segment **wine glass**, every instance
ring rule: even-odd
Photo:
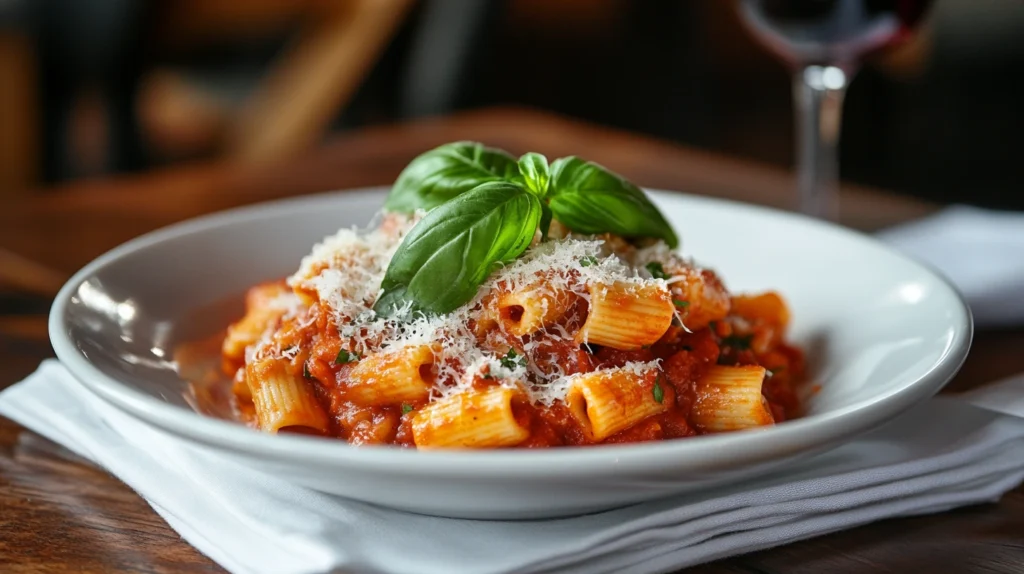
[[[838,177],[837,147],[840,131],[843,100],[846,89],[862,58],[867,54],[906,41],[929,5],[929,0],[738,0],[741,18],[760,41],[782,58],[794,71],[794,95],[797,126],[797,172],[799,207],[804,214],[833,220],[837,215]]]

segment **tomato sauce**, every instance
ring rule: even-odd
[[[659,361],[657,380],[647,384],[660,386],[660,401],[669,406],[665,412],[647,418],[603,440],[601,445],[684,438],[700,434],[690,417],[697,398],[696,383],[714,365],[760,365],[769,372],[761,388],[776,423],[800,415],[801,405],[796,389],[802,381],[804,362],[802,351],[782,341],[783,328],[775,318],[761,315],[756,308],[741,315],[734,312],[692,333],[679,323],[673,324],[655,344],[634,350],[623,350],[578,343],[543,331],[522,338],[503,335],[498,339],[523,355],[528,347],[532,369],[546,376],[580,374],[642,362]],[[318,400],[331,419],[328,435],[355,444],[387,444],[414,448],[412,420],[417,409],[425,405],[360,406],[345,397],[352,362],[338,362],[339,354],[346,346],[331,315],[313,304],[305,320],[282,325],[274,337],[280,347],[287,350],[289,372],[312,382]],[[515,421],[530,434],[517,448],[597,445],[561,400],[547,407],[518,400],[512,404]],[[244,386],[244,366],[224,363],[225,372],[235,373],[232,412],[251,421],[252,406]],[[586,312],[585,303],[576,307],[568,321],[581,322]],[[482,389],[498,382],[478,376],[473,385]],[[201,396],[216,396],[207,389]]]

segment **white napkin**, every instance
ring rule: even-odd
[[[663,572],[857,526],[884,518],[938,512],[963,505],[994,501],[1024,480],[1024,417],[1024,377],[973,395],[974,402],[994,396],[1006,415],[952,398],[936,398],[917,407],[886,426],[844,446],[752,484],[738,485],[696,495],[681,496],[586,516],[555,520],[508,522],[443,519],[403,513],[315,492],[248,470],[152,428],[100,401],[83,388],[57,361],[45,361],[34,375],[0,394],[0,413],[108,469],[142,495],[188,542],[234,573],[386,572],[390,573]]]
[[[903,252],[931,265],[948,277],[964,295],[970,305],[976,324],[982,326],[1024,324],[1024,213],[994,211],[965,206],[955,206],[946,209],[933,216],[883,231],[878,235],[880,239]]]

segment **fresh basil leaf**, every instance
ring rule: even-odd
[[[661,379],[659,375],[659,378],[655,381],[652,392],[654,400],[659,404],[663,402],[664,396],[664,392],[662,387],[660,383]]]
[[[483,183],[495,181],[521,181],[517,159],[502,150],[486,147],[482,144],[474,142],[455,142],[440,146],[413,159],[398,177],[385,203],[385,209],[400,212],[412,212],[418,209],[429,210]]]
[[[547,159],[544,155],[538,153],[530,152],[523,155],[518,161],[518,166],[519,172],[523,177],[527,188],[542,198],[547,194],[550,177],[550,171]]]
[[[549,205],[556,219],[574,231],[585,234],[612,233],[626,237],[650,237],[662,239],[672,248],[678,247],[678,239],[672,228],[659,211],[640,189],[620,176],[597,164],[574,157],[565,157],[552,162],[549,189]]]
[[[489,182],[481,185],[432,210],[408,233],[392,258],[381,286],[382,292],[374,306],[375,311],[386,316],[393,316],[404,309],[414,313],[445,314],[471,300],[498,263],[511,262],[528,247],[535,234],[542,212],[539,199],[519,184],[504,182]]]
[[[403,415],[412,412],[413,408],[412,406],[404,402],[401,406],[401,411]]]

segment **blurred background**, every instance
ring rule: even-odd
[[[741,26],[732,2],[703,0],[0,0],[0,195],[80,179],[208,160],[259,162],[297,155],[338,131],[491,105],[520,105],[544,109],[693,146],[789,167],[793,164],[793,118],[790,73]],[[843,179],[938,201],[1024,209],[1024,81],[1024,2],[1008,0],[936,0],[911,42],[871,57],[855,77],[847,97],[841,145]]]

